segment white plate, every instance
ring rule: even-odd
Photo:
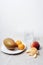
[[[19,50],[17,49],[12,51],[7,49],[4,45],[5,44],[2,44],[1,49],[2,52],[9,54],[18,54],[22,52],[26,49],[26,45],[24,43],[25,47],[23,50]]]

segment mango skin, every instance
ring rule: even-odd
[[[6,40],[5,38],[3,42],[7,49],[12,50],[14,50],[16,46],[16,44],[14,40],[10,38],[6,38]]]

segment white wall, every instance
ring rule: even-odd
[[[37,35],[43,35],[43,0],[0,0],[0,40],[2,36],[6,34],[12,34],[13,32],[13,35],[15,31],[20,32],[24,32],[25,31],[29,32],[33,32]]]

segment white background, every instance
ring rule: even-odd
[[[14,36],[14,33],[17,32],[33,32],[35,35],[36,37],[36,35],[41,36],[43,36],[43,0],[0,0],[0,44],[2,44],[4,37],[10,36]],[[0,53],[0,65],[4,65],[2,64],[7,65],[27,65],[25,64],[30,65],[28,64],[33,65],[43,65],[43,47],[40,48],[42,48],[39,53],[41,54],[35,59],[34,58],[29,56],[29,55],[25,53],[18,55],[13,56],[7,55],[1,52]],[[43,46],[43,40],[42,38],[42,42],[39,44]],[[29,47],[28,44],[27,46]]]
[[[43,0],[0,0],[0,40],[2,36],[3,38],[3,35],[7,35],[11,34],[10,35],[15,33],[13,32],[25,32],[23,31],[30,32],[34,32],[36,36],[37,35],[43,36]]]

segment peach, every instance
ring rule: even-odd
[[[40,45],[38,41],[34,41],[31,45],[31,47],[34,47],[38,49],[39,51]]]

